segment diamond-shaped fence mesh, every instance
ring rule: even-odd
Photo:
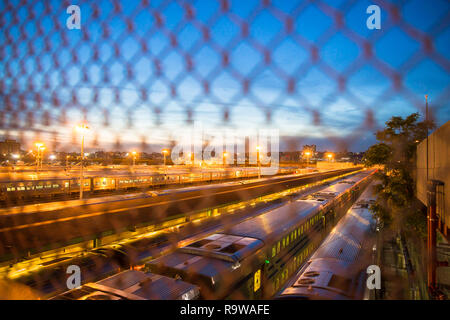
[[[142,152],[160,152],[161,148],[174,146],[174,129],[193,127],[197,122],[213,128],[239,129],[264,128],[280,130],[280,151],[298,151],[304,143],[319,143],[330,151],[361,150],[374,142],[373,133],[392,115],[424,114],[424,95],[428,94],[432,115],[439,125],[449,119],[450,6],[447,1],[284,1],[255,0],[249,1],[210,0],[188,1],[25,1],[3,1],[0,5],[0,133],[6,139],[15,139],[28,149],[33,148],[36,141],[45,141],[48,154],[59,151],[78,152],[80,136],[74,129],[78,123],[88,123],[90,129],[85,138],[85,150],[138,150]],[[42,237],[26,239],[27,235],[3,237],[4,248],[12,245],[8,241],[35,242],[35,247],[43,247],[51,228],[42,230]],[[371,14],[365,10],[374,3],[381,8],[380,29],[369,29],[366,23]],[[69,29],[66,22],[74,13],[66,10],[72,5],[80,7],[80,28]],[[60,230],[63,237],[82,227],[73,220]],[[126,224],[117,217],[104,220],[116,231]],[[196,211],[192,203],[183,203],[176,208],[181,212]],[[170,209],[163,206],[154,213],[163,217]],[[242,201],[249,201],[252,196],[243,191],[239,196]],[[138,209],[129,218],[141,222]],[[24,255],[13,250],[15,260]],[[30,222],[25,218],[12,225]],[[100,209],[106,211],[114,208],[108,206]],[[224,219],[223,224],[235,222]]]

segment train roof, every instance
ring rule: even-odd
[[[309,201],[297,200],[249,219],[223,231],[223,233],[211,235],[179,249],[177,251],[149,262],[150,270],[158,272],[164,270],[173,276],[178,275],[188,275],[210,279],[211,284],[219,281],[224,272],[239,269],[240,264],[244,259],[253,255],[267,243],[298,225],[320,209],[323,205],[318,201]],[[354,184],[346,184],[345,188],[337,189],[343,192]],[[357,176],[355,182],[364,177]]]
[[[312,194],[313,198],[305,197],[269,211],[238,224],[226,230],[227,234],[239,236],[246,236],[256,238],[263,241],[267,240],[269,236],[277,235],[287,230],[292,226],[296,225],[313,213],[320,209],[320,207],[340,194],[348,190],[355,183],[368,175],[366,172],[362,172],[335,183],[319,191]],[[314,200],[312,201],[304,201],[306,200]]]
[[[238,236],[246,236],[256,238],[266,242],[271,237],[278,237],[279,234],[286,231],[299,223],[306,218],[313,212],[317,211],[320,207],[320,203],[300,201],[296,201],[274,209],[238,224],[226,230],[227,234]]]
[[[193,281],[201,281],[211,287],[217,286],[220,283],[226,283],[226,281],[244,276],[245,274],[241,272],[241,262],[248,257],[252,256],[265,245],[260,240],[248,237],[242,237],[219,233],[214,234],[178,249],[174,252],[165,256],[155,259],[147,264],[153,272],[159,273],[164,270],[166,274],[173,276],[179,275],[188,279],[196,279]]]
[[[52,298],[52,300],[181,300],[190,300],[198,298],[200,289],[196,286],[180,280],[150,273],[146,273],[135,270],[128,270],[94,283],[89,283]]]
[[[363,267],[367,267],[367,260],[363,255],[371,251],[368,240],[371,236],[371,231],[375,221],[369,210],[369,206],[374,200],[372,185],[370,185],[332,231],[298,274],[280,294],[279,297],[286,298],[325,299],[350,299],[357,295],[358,285]]]

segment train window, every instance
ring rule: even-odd
[[[286,246],[288,246],[290,242],[289,239],[289,235],[287,235],[286,238]]]
[[[85,186],[89,186],[89,182],[85,182],[84,185]]]
[[[38,189],[42,189],[44,187],[41,185],[39,185],[34,188]]]
[[[59,184],[53,184],[53,188],[59,188]]]
[[[253,287],[254,292],[258,291],[261,285],[261,270],[257,270],[259,271],[255,272],[254,277],[254,289]]]
[[[286,247],[285,246],[285,238],[283,238],[282,241],[282,248]]]
[[[65,186],[66,188],[69,187],[69,182],[65,182]]]
[[[293,242],[294,238],[294,232],[291,232],[291,242]]]
[[[272,249],[272,257],[275,257],[276,253],[276,246],[273,246]]]
[[[277,246],[277,255],[280,251],[280,241],[278,241]]]

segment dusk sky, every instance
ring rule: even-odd
[[[118,1],[120,12],[114,12],[113,1],[73,1],[81,10],[81,30],[66,29],[67,3],[57,0],[7,7],[4,1],[0,2],[0,76],[1,80],[0,107],[4,113],[0,135],[14,137],[25,128],[24,143],[32,143],[36,137],[57,140],[59,149],[71,150],[73,143],[73,127],[83,120],[84,109],[91,129],[87,142],[88,148],[109,149],[119,140],[122,149],[139,146],[144,137],[147,144],[165,145],[174,129],[191,126],[194,121],[212,128],[272,128],[280,130],[280,136],[293,137],[301,143],[317,143],[320,149],[336,149],[341,141],[347,141],[349,151],[362,151],[375,142],[374,133],[392,116],[405,116],[415,112],[423,112],[425,94],[429,94],[429,101],[438,126],[450,120],[450,18],[450,3],[446,1],[394,1],[401,17],[400,22],[394,21],[385,2],[355,1],[273,1],[265,8],[259,0],[229,1],[229,9],[224,12],[220,1],[151,1],[145,6],[136,0]],[[375,3],[381,6],[381,30],[369,30],[366,25],[368,6]],[[366,57],[363,46],[366,41],[372,44],[372,55]],[[343,14],[343,27],[336,28],[336,13]],[[426,39],[431,39],[431,51],[424,51]],[[400,87],[394,87],[395,74],[400,76]],[[224,52],[228,54],[229,65],[223,65]],[[292,18],[292,29],[286,28],[288,20]],[[48,2],[51,10],[46,13],[44,4]],[[187,8],[191,9],[193,17],[186,16]],[[127,29],[127,21],[132,23],[133,31]],[[98,8],[98,17],[94,13],[95,3]],[[46,113],[50,123],[43,123]]]

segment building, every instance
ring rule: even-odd
[[[448,121],[429,136],[417,146],[416,196],[427,208],[427,270],[427,283],[429,291],[435,297],[439,299],[446,296],[450,296],[450,257],[447,253],[449,248],[450,234],[450,121]]]
[[[428,142],[428,181],[432,180],[441,182],[436,186],[437,214],[439,218],[438,226],[446,237],[450,239],[450,149],[450,121],[448,121],[429,136],[429,137],[418,144],[417,149],[416,196],[426,207],[427,203],[427,140]]]
[[[316,145],[304,145],[303,148],[303,153],[307,151],[311,152],[312,155],[315,155],[317,151]]]
[[[3,155],[12,154],[19,154],[20,152],[20,143],[14,140],[10,140],[6,139],[5,141],[1,141],[0,144],[0,154],[5,154]]]

